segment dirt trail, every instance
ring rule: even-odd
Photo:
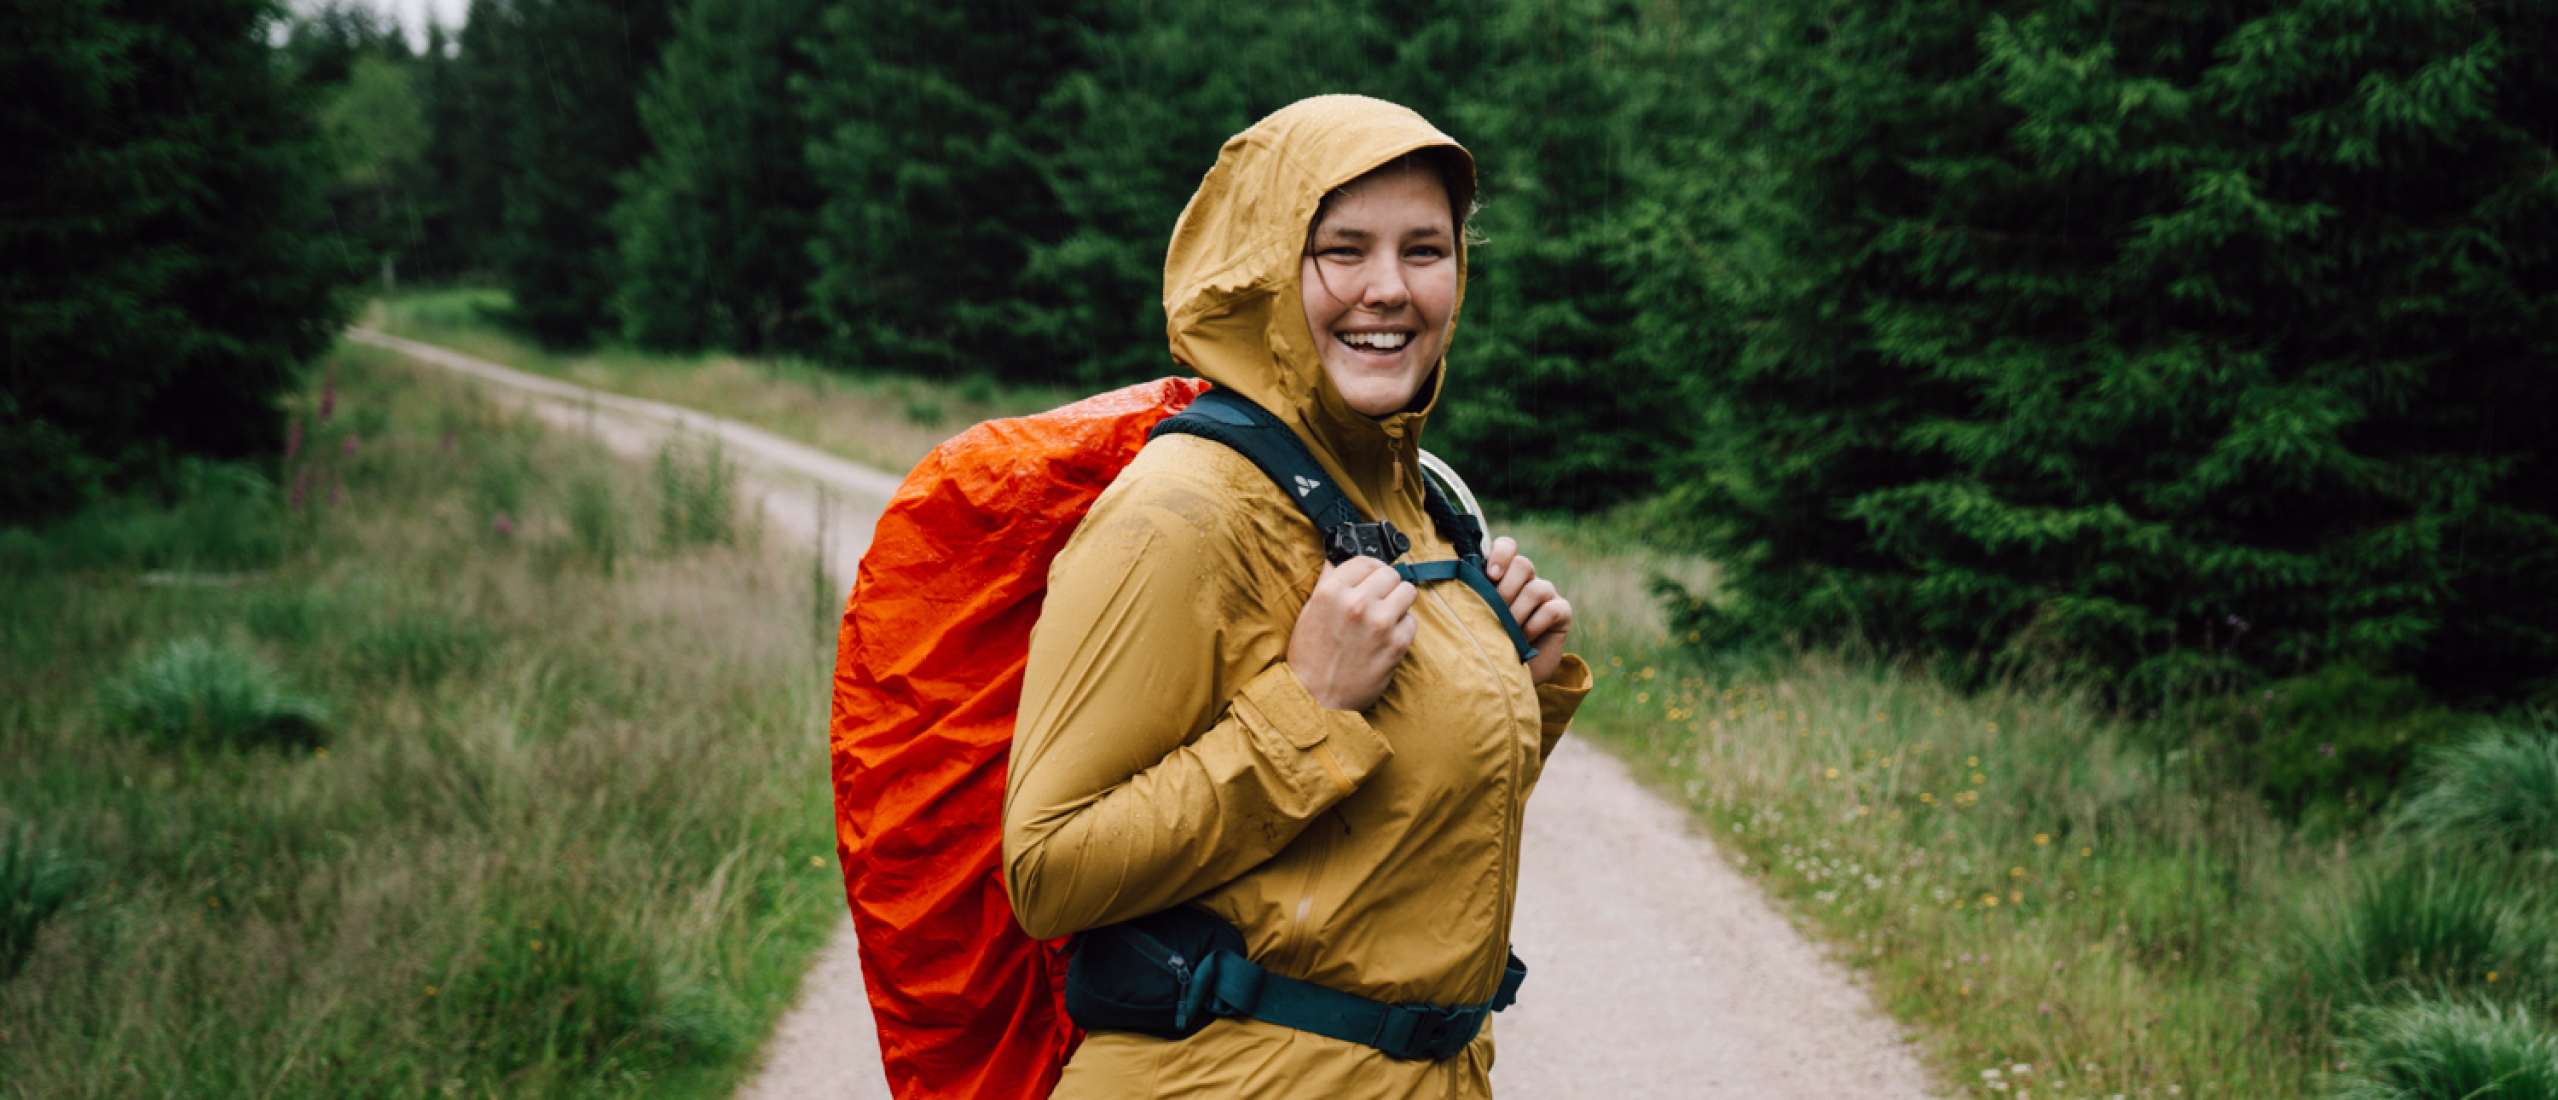
[[[1502,1100],[1819,1097],[1840,1100],[1912,1100],[1932,1094],[1926,1073],[1861,988],[1773,912],[1754,884],[1727,866],[1710,842],[1689,832],[1680,813],[1637,785],[1617,760],[1569,738],[1546,768],[1529,816],[1514,937],[1532,972],[1519,1003],[1496,1020],[1500,1052],[1493,1079]],[[617,452],[646,457],[677,431],[717,437],[739,466],[745,498],[761,500],[769,535],[811,545],[824,529],[829,570],[847,588],[872,527],[898,479],[756,429],[678,407],[592,391],[419,343],[360,329],[349,336],[490,382],[493,392],[559,425],[589,432]],[[740,1100],[889,1100],[848,920],[806,977],[798,1003],[779,1025]]]

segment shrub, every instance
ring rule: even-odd
[[[111,730],[139,735],[169,746],[214,749],[316,746],[326,739],[328,715],[319,702],[286,689],[273,667],[246,649],[191,636],[136,656],[103,693],[104,721]]]
[[[32,952],[42,926],[73,899],[82,883],[81,866],[55,849],[38,843],[30,827],[22,826],[13,833],[0,833],[0,982],[15,975]]]
[[[2434,753],[2424,761],[2418,791],[2402,805],[2396,817],[2396,826],[2438,844],[2487,847],[2519,852],[2558,849],[2558,737],[2503,726]]]
[[[2529,1014],[2497,1006],[2419,1002],[2357,1014],[2352,1037],[2342,1045],[2344,1071],[2340,1075],[2339,1100],[2520,1100],[2558,1096],[2558,1038],[2538,1026]]]
[[[2425,749],[2453,740],[2474,719],[2439,706],[2413,679],[2376,674],[2350,664],[2340,664],[2222,701],[2207,709],[2206,720],[2232,738],[2243,774],[2278,814],[2293,822],[2336,827],[2356,823],[2384,806]]]

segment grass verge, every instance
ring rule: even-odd
[[[386,332],[445,346],[520,369],[607,391],[685,406],[753,425],[882,469],[904,473],[939,443],[980,420],[1042,411],[1084,395],[1062,389],[1006,385],[981,377],[938,381],[888,373],[833,370],[799,359],[748,359],[724,355],[671,355],[611,347],[575,354],[550,353],[492,320],[507,307],[504,291],[447,287],[413,292],[373,304],[362,320]]]
[[[804,624],[806,562],[710,530],[697,499],[730,499],[689,481],[685,539],[649,537],[664,475],[499,411],[466,386],[387,354],[346,345],[297,411],[302,428],[281,489],[240,470],[210,470],[174,502],[124,501],[40,530],[0,530],[0,963],[0,1096],[727,1096],[841,911],[823,759],[826,655]]]

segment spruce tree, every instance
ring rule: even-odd
[[[497,58],[507,69],[512,98],[505,108],[510,169],[500,180],[504,198],[503,233],[495,254],[513,300],[514,319],[540,340],[559,347],[582,344],[610,328],[619,256],[609,216],[620,195],[619,176],[638,165],[649,149],[637,106],[643,78],[672,29],[668,0],[517,0]]]
[[[810,347],[816,330],[806,288],[815,271],[807,250],[820,197],[805,160],[809,130],[791,97],[790,82],[808,69],[797,42],[817,20],[818,0],[692,0],[643,95],[640,111],[654,151],[630,179],[616,219],[622,262],[618,310],[624,337],[644,346],[690,349],[708,345],[750,352]]]
[[[1684,36],[1663,10],[1617,0],[1518,0],[1492,9],[1471,49],[1481,76],[1459,94],[1444,125],[1465,137],[1479,160],[1482,211],[1461,335],[1452,355],[1448,407],[1433,441],[1486,496],[1513,507],[1587,511],[1653,494],[1655,467],[1674,449],[1687,423],[1668,364],[1633,340],[1639,314],[1629,291],[1645,274],[1621,246],[1657,136],[1680,127]]]
[[[1645,289],[1657,354],[1680,354],[1710,408],[1674,482],[1732,577],[1730,602],[1699,631],[1844,637],[2079,670],[2135,699],[2348,663],[2414,672],[2451,697],[2513,696],[2558,671],[2558,483],[2549,428],[2558,410],[2558,177],[2550,150],[2558,106],[2557,12],[2536,3],[2289,0],[2255,4],[1826,3],[1762,11],[1761,34],[1722,55],[1730,113],[1677,164],[1732,188],[1650,224],[1646,252],[1671,275]]]
[[[0,524],[54,515],[97,492],[151,480],[182,455],[248,460],[273,454],[283,440],[276,402],[303,362],[327,346],[346,314],[334,285],[348,252],[330,231],[322,196],[333,171],[312,121],[314,100],[268,43],[285,16],[270,0],[0,0],[0,149],[0,337]]]
[[[825,193],[812,252],[817,272],[810,289],[834,357],[866,367],[943,374],[990,373],[1032,378],[1051,377],[1057,350],[1027,316],[1018,287],[1032,243],[1064,237],[1066,223],[1043,172],[1057,140],[1038,118],[1041,102],[1078,63],[1075,36],[1081,5],[1008,0],[955,6],[918,0],[849,0],[830,6],[812,46],[813,72],[801,84],[808,122],[816,130],[808,160]]]

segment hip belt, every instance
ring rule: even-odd
[[[1249,1018],[1374,1048],[1400,1060],[1442,1060],[1461,1052],[1479,1033],[1488,1015],[1511,1005],[1526,974],[1526,965],[1511,953],[1497,992],[1486,1003],[1458,1006],[1382,1002],[1267,971],[1246,956],[1241,934],[1220,918],[1195,908],[1177,908],[1079,934],[1072,943],[1065,997],[1069,1017],[1086,1031],[1128,1030],[1169,1039],[1188,1038],[1218,1018]]]

